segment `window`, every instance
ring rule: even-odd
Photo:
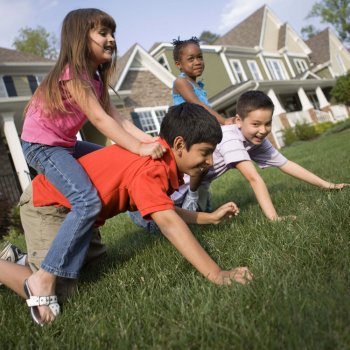
[[[169,71],[170,71],[169,65],[165,56],[166,55],[162,55],[158,60],[158,61],[163,67]]]
[[[244,71],[242,66],[240,60],[234,59],[230,59],[230,63],[233,71],[236,82],[239,83],[247,80],[247,78]]]
[[[138,108],[133,112],[131,114],[134,124],[148,134],[154,136],[158,135],[160,129],[160,125],[167,111],[168,107],[166,106],[160,106],[162,107],[144,108]]]
[[[30,88],[32,93],[34,94],[34,93],[37,88],[39,84],[38,85],[38,81],[37,77],[33,76],[34,75],[29,75],[27,76]]]
[[[267,64],[271,74],[274,80],[283,80],[288,79],[286,74],[285,71],[284,66],[282,61],[277,59],[267,59]]]
[[[294,62],[297,69],[298,73],[301,73],[308,70],[308,68],[307,64],[304,59],[294,59]]]
[[[252,60],[248,60],[247,63],[252,75],[254,80],[263,80],[261,72],[258,65],[256,61]]]
[[[3,81],[6,88],[7,93],[8,97],[12,97],[17,96],[17,92],[15,87],[14,82],[11,76],[3,76]]]

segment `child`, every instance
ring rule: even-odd
[[[173,104],[177,105],[186,101],[187,102],[195,103],[201,105],[209,111],[211,115],[217,118],[220,124],[224,125],[233,123],[233,118],[225,118],[212,109],[209,104],[206,91],[204,89],[204,85],[202,81],[195,81],[202,75],[205,66],[202,52],[200,48],[199,41],[195,36],[187,40],[174,39],[173,44],[174,48],[173,52],[173,56],[176,66],[181,72],[178,78],[174,82],[172,93],[173,99]],[[198,199],[197,192],[192,192],[192,188],[196,188],[201,183],[201,177],[196,178],[191,178],[191,183],[188,195],[193,199]],[[199,208],[190,206],[196,201],[190,201],[189,206],[186,201],[183,204],[183,208],[191,210],[195,210]]]
[[[160,132],[160,141],[167,151],[162,159],[154,160],[150,158],[141,157],[115,145],[104,148],[79,159],[80,164],[87,173],[98,192],[102,205],[102,209],[96,221],[97,225],[102,225],[105,220],[124,211],[138,209],[143,217],[153,219],[165,236],[196,269],[212,282],[219,284],[230,284],[232,279],[243,284],[252,278],[249,270],[245,267],[224,271],[209,257],[194,237],[185,222],[193,224],[217,224],[225,218],[239,214],[235,203],[228,203],[212,213],[198,213],[176,208],[169,196],[182,182],[183,173],[190,175],[196,175],[207,170],[212,164],[212,153],[223,136],[218,122],[200,105],[186,103],[170,108],[163,120]],[[40,175],[33,180],[33,203],[28,205],[43,208],[43,213],[51,206],[63,206],[71,209],[69,201],[44,176]],[[33,319],[39,324],[51,322],[54,317],[50,311],[39,306],[35,292],[26,281],[25,288]],[[76,250],[78,264],[69,269],[75,271],[74,278],[77,278],[85,256],[84,252]],[[43,263],[40,270],[51,284],[51,288],[55,284],[56,276],[69,277],[43,270]],[[47,295],[42,305],[57,304],[55,296]],[[24,226],[25,230],[42,231],[28,221]],[[0,281],[9,286],[18,292],[18,283],[14,287],[7,279],[2,281],[0,272]],[[38,250],[28,252],[29,262],[37,256]],[[90,244],[83,237],[76,244]],[[21,214],[25,203],[22,199]],[[21,281],[27,276],[22,275]]]
[[[265,216],[271,220],[278,220],[282,218],[278,216],[265,183],[254,166],[253,161],[261,168],[271,167],[277,167],[283,172],[296,178],[318,187],[325,189],[342,189],[350,184],[335,184],[322,179],[299,165],[285,158],[282,154],[277,151],[267,139],[268,134],[271,132],[272,118],[274,106],[271,100],[264,92],[258,91],[249,91],[241,95],[237,103],[235,125],[222,126],[223,138],[216,148],[213,157],[214,166],[204,177],[204,191],[200,191],[200,197],[196,203],[206,203],[208,194],[205,190],[205,183],[209,183],[223,174],[228,170],[236,168],[249,182],[254,192],[258,202]],[[188,184],[181,187],[180,191],[174,194],[172,197],[177,205],[180,205],[184,199],[184,194],[189,187]],[[185,182],[189,182],[188,177]]]
[[[164,147],[134,126],[131,122],[121,117],[109,99],[108,87],[109,79],[115,68],[116,46],[114,35],[116,25],[113,19],[103,11],[88,8],[75,10],[68,13],[63,22],[61,36],[61,50],[56,64],[37,90],[26,108],[26,114],[21,138],[24,154],[29,165],[39,173],[43,173],[71,203],[72,209],[63,223],[42,265],[46,271],[68,277],[75,277],[74,269],[67,269],[67,262],[78,265],[81,263],[75,259],[76,251],[85,253],[89,244],[77,244],[80,237],[84,237],[89,241],[89,233],[101,208],[101,202],[86,173],[75,159],[101,147],[87,142],[77,142],[76,134],[87,119],[103,134],[114,142],[136,154],[158,158],[163,155]],[[38,274],[35,278],[30,278],[28,284],[39,295],[46,295],[52,292],[45,287],[45,283]]]

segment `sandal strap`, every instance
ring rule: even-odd
[[[44,305],[48,306],[52,304],[57,304],[57,296],[55,295],[51,296],[30,296],[26,301],[26,302],[29,307],[38,306],[42,306]]]

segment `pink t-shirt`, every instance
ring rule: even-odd
[[[63,97],[64,107],[71,113],[55,112],[55,114],[48,117],[43,114],[43,103],[38,99],[32,101],[25,116],[21,139],[28,142],[37,143],[53,146],[73,147],[77,140],[76,135],[86,121],[87,119],[86,115],[80,110],[78,106]],[[92,83],[97,94],[100,98],[102,91],[102,81],[97,77],[93,79]],[[68,66],[67,65],[59,81],[67,81],[72,79]]]

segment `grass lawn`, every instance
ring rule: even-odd
[[[261,172],[268,186],[279,215],[296,215],[298,220],[274,223],[267,222],[258,206],[251,189],[237,171],[230,171],[212,184],[214,207],[226,201],[233,200],[239,204],[242,213],[236,220],[216,226],[192,227],[197,238],[222,268],[248,265],[255,276],[254,282],[247,286],[235,285],[220,287],[210,284],[193,269],[163,237],[149,235],[133,225],[125,214],[109,220],[102,230],[109,253],[99,266],[84,272],[78,294],[64,305],[63,313],[53,326],[40,328],[31,321],[25,302],[4,287],[0,288],[0,348],[7,349],[260,349],[350,349],[350,189],[334,192],[320,190],[291,178],[276,169],[267,169]],[[319,175],[334,182],[350,182],[350,129],[290,147],[282,151],[286,156]],[[11,237],[12,241],[23,246],[23,237]]]

